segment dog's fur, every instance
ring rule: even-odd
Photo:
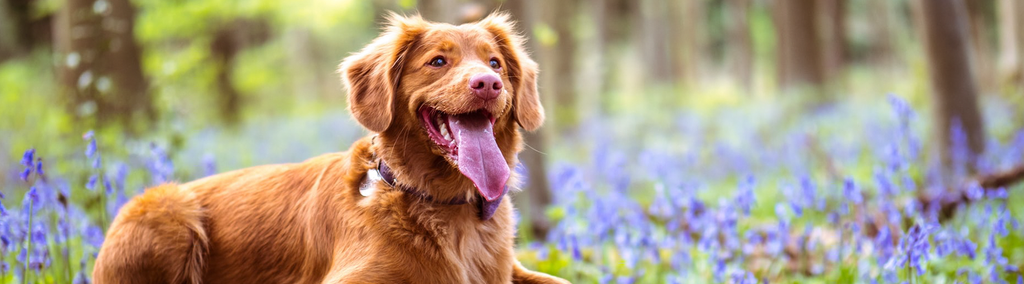
[[[505,197],[491,219],[480,219],[474,201],[480,198],[473,183],[459,172],[428,137],[416,113],[421,104],[452,114],[484,109],[493,114],[495,140],[510,168],[516,164],[521,145],[517,124],[527,130],[537,129],[545,119],[536,88],[537,65],[526,55],[508,17],[498,13],[476,23],[457,26],[427,22],[418,17],[391,16],[390,27],[362,51],[347,58],[341,65],[342,80],[348,85],[350,110],[358,122],[378,135],[357,140],[347,152],[322,155],[297,164],[271,165],[237,170],[182,184],[167,184],[151,188],[125,205],[113,222],[92,272],[96,283],[558,283],[567,281],[524,269],[515,258],[513,246],[515,223],[511,201]],[[364,197],[358,191],[368,171],[375,168],[378,157],[385,159],[397,177],[398,184],[441,200],[464,198],[471,201],[466,205],[443,205],[378,182],[374,194]],[[469,76],[481,72],[496,72],[486,64],[491,57],[500,59],[503,67],[498,71],[505,87],[497,99],[480,101],[467,92]],[[424,64],[441,53],[452,63],[445,68],[432,68]]]

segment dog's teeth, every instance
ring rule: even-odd
[[[439,128],[439,131],[445,139],[450,140],[450,134],[448,129],[446,125],[442,124],[441,124]]]

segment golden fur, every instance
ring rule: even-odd
[[[526,270],[516,261],[513,248],[515,223],[511,201],[505,197],[491,219],[482,221],[473,202],[479,198],[473,183],[450,164],[427,135],[416,113],[419,106],[426,104],[451,114],[484,109],[496,117],[493,130],[498,147],[511,168],[522,145],[517,125],[532,131],[545,120],[536,89],[536,64],[525,53],[508,17],[499,13],[474,24],[458,26],[427,22],[417,17],[392,16],[389,29],[360,52],[343,61],[340,72],[349,90],[350,109],[357,121],[378,135],[357,140],[347,152],[321,155],[300,163],[254,167],[212,176],[184,184],[167,184],[151,188],[125,205],[112,224],[94,267],[94,283],[551,283],[569,283],[565,280]],[[437,199],[468,198],[470,204],[450,205],[436,204],[378,181],[375,193],[364,198],[358,191],[368,171],[375,168],[378,157],[388,162],[400,185],[419,190]],[[485,62],[496,56],[504,66],[498,71],[505,87],[496,100],[476,101],[466,91],[470,74],[491,70]],[[422,65],[439,53],[450,59],[451,65],[443,70]]]

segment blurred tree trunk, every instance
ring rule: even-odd
[[[287,51],[289,72],[294,75],[295,80],[292,84],[292,93],[298,98],[302,98],[312,101],[330,101],[335,89],[325,87],[335,80],[326,76],[324,63],[328,62],[320,49],[321,44],[319,44],[309,28],[303,27],[294,27],[283,33],[285,47]]]
[[[680,1],[658,0],[639,0],[638,16],[633,17],[640,23],[635,26],[640,45],[640,53],[644,63],[643,68],[646,72],[644,76],[644,80],[651,83],[664,84],[676,83],[694,74],[696,67],[692,67],[699,59],[699,47],[702,43],[703,17],[703,0]]]
[[[546,162],[543,153],[546,153],[547,145],[546,138],[551,131],[551,126],[540,129],[534,132],[523,132],[524,136],[525,149],[520,152],[521,161],[527,169],[527,185],[521,193],[526,197],[513,199],[524,214],[530,226],[530,231],[536,239],[545,239],[552,223],[546,218],[545,209],[552,204],[552,195],[547,177]],[[543,70],[548,62],[538,54],[540,51],[538,39],[534,36],[533,29],[536,19],[534,15],[538,14],[538,1],[528,0],[507,1],[504,6],[517,22],[519,31],[527,36],[526,47],[528,51],[534,51],[531,55],[538,63]],[[541,98],[544,104],[548,105],[548,110],[552,109],[549,99],[552,89],[548,81],[544,81],[540,86]],[[542,79],[549,72],[541,72]]]
[[[995,91],[996,82],[993,52],[989,35],[990,27],[989,22],[991,18],[989,13],[993,3],[991,0],[963,0],[967,10],[969,32],[971,43],[972,66],[980,90]]]
[[[27,16],[27,5],[19,5],[23,3],[27,4],[27,1],[19,0],[7,0],[0,2],[0,62],[25,52],[23,31]]]
[[[155,117],[154,109],[148,91],[148,84],[141,69],[140,49],[134,38],[134,9],[129,0],[105,0],[101,2],[79,0],[67,1],[58,13],[53,29],[54,42],[57,48],[59,75],[64,94],[68,97],[69,109],[79,111],[79,115],[88,115],[95,113],[100,123],[118,120],[127,124],[138,115],[142,115],[151,120]]]
[[[431,21],[458,24],[457,20],[458,20],[460,4],[458,0],[418,0],[417,3],[419,11],[424,19]]]
[[[234,61],[237,55],[244,49],[261,44],[268,39],[269,25],[266,21],[258,19],[238,19],[223,26],[214,33],[210,48],[215,66],[216,78],[215,82],[219,95],[218,102],[221,119],[229,124],[233,124],[239,121],[242,102],[241,92],[235,87],[231,77],[234,70]]]
[[[871,31],[871,35],[874,40],[871,44],[870,55],[870,59],[874,64],[878,64],[887,69],[891,69],[895,63],[894,61],[893,32],[891,24],[891,5],[890,0],[870,0],[868,4],[869,13],[868,22]]]
[[[743,88],[743,90],[749,93],[752,89],[753,79],[753,51],[749,26],[749,12],[751,4],[751,0],[727,0],[729,17],[727,18],[729,39],[728,50],[728,57],[731,61],[731,68],[736,77]]]
[[[669,57],[675,65],[674,80],[678,80],[682,85],[689,85],[697,83],[700,78],[700,68],[706,64],[705,59],[708,55],[709,40],[707,19],[708,9],[708,0],[673,1],[669,0],[669,8],[665,25],[669,28],[668,33],[663,35],[670,39],[668,47],[669,51]],[[678,36],[675,31],[681,32]]]
[[[41,46],[49,46],[52,42],[52,14],[40,15],[33,7],[39,5],[35,0],[0,0],[0,63],[6,59],[27,54],[35,48]]]
[[[820,50],[815,22],[818,2],[817,0],[783,0],[774,2],[772,7],[777,36],[777,70],[779,86],[783,89],[805,86],[817,87],[822,85],[823,78]]]
[[[922,33],[927,52],[932,91],[936,109],[935,126],[940,144],[940,155],[945,171],[943,176],[947,178],[955,177],[951,169],[965,167],[969,172],[974,168],[973,157],[983,152],[985,142],[982,118],[979,113],[975,78],[971,73],[971,65],[969,59],[970,40],[968,30],[968,19],[965,4],[958,0],[918,0],[915,7],[919,10]],[[955,142],[953,126],[959,122],[966,141]],[[957,149],[956,145],[966,142],[967,149]]]
[[[821,43],[824,77],[826,81],[833,82],[839,78],[845,67],[846,41],[846,26],[845,22],[846,18],[846,1],[842,0],[823,0],[817,5],[820,10],[818,21],[821,27],[818,31],[819,38]]]
[[[1024,92],[1024,2],[1017,0],[1000,0],[998,11],[1000,11],[999,19],[1000,39],[1000,47],[1001,51],[1000,58],[1001,66],[999,66],[1002,82],[1008,82],[1012,85],[1015,84],[1018,92]]]
[[[553,103],[546,104],[552,111],[553,116],[548,116],[547,125],[552,128],[561,129],[578,124],[578,119],[576,90],[577,42],[573,30],[579,6],[577,0],[562,0],[558,1],[546,1],[540,2],[539,21],[549,28],[554,35],[552,43],[541,43],[537,47],[541,64],[541,69],[545,71],[540,73],[540,82],[543,92],[554,99]]]

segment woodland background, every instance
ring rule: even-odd
[[[127,198],[163,181],[186,181],[214,173],[267,163],[297,162],[323,153],[341,151],[366,132],[350,119],[336,67],[340,61],[376,36],[388,10],[456,24],[474,21],[495,10],[511,13],[541,69],[540,88],[549,119],[540,131],[527,134],[520,170],[529,178],[514,197],[520,212],[520,251],[527,266],[580,282],[709,283],[795,282],[892,283],[903,281],[932,283],[1020,281],[1024,234],[1015,221],[1024,215],[1019,178],[1024,159],[1024,2],[1013,0],[489,0],[1,0],[0,5],[0,150],[0,180],[5,208],[2,212],[3,281],[53,283],[87,281],[92,258],[110,218]],[[955,258],[940,250],[969,247],[972,255]]]

